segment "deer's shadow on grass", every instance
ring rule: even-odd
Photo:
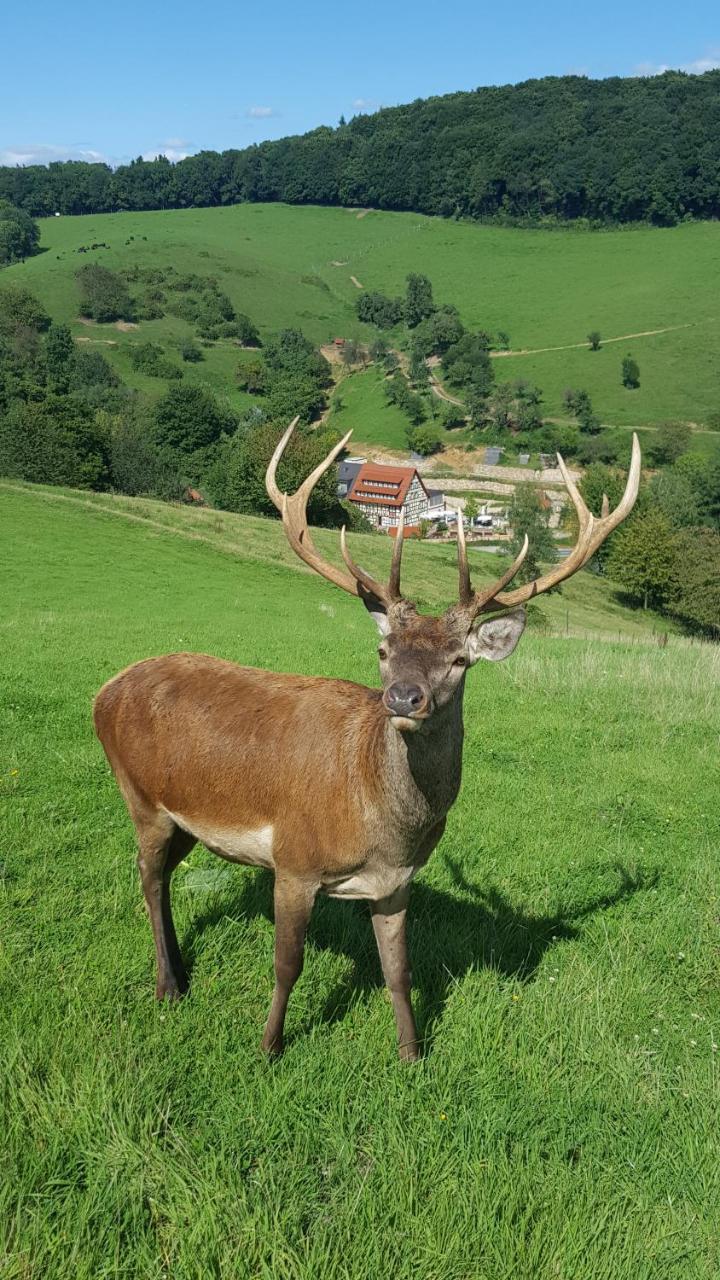
[[[618,887],[576,907],[571,906],[552,915],[535,915],[515,906],[496,886],[474,884],[455,861],[446,857],[444,863],[456,892],[450,892],[419,881],[413,885],[408,914],[408,943],[413,979],[414,1002],[419,1034],[430,1049],[435,1025],[441,1017],[451,985],[472,969],[489,968],[519,983],[531,982],[545,952],[557,942],[578,938],[584,920],[656,886],[658,872],[632,874],[617,865]],[[306,963],[312,964],[312,948],[331,951],[351,959],[352,971],[310,1020],[330,1023],[341,1021],[355,1002],[384,984],[371,923],[369,905],[362,901],[331,900],[318,896],[307,936]],[[203,934],[225,919],[241,919],[260,916],[273,920],[273,876],[268,872],[237,871],[237,889],[214,895],[214,902],[196,915],[182,942],[190,975],[201,949]],[[291,1039],[308,1029],[299,1028]]]

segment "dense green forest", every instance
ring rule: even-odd
[[[220,153],[205,151],[172,165],[164,156],[152,161],[137,160],[113,171],[108,165],[77,162],[0,169],[0,196],[34,216],[209,206],[254,201],[363,206],[471,218],[534,221],[587,219],[599,223],[643,221],[669,226],[685,217],[712,218],[720,215],[720,70],[697,76],[674,71],[650,78],[592,80],[575,76],[528,81],[519,85],[480,88],[385,109],[303,135]]]

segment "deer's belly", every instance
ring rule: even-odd
[[[227,830],[190,819],[168,811],[170,817],[184,830],[188,832],[213,852],[232,861],[248,865],[255,865],[273,869],[275,865],[273,855],[273,825],[268,825],[252,830]]]
[[[363,868],[345,877],[324,880],[320,890],[330,897],[340,898],[367,899],[376,901],[390,896],[408,885],[419,868],[413,866]]]

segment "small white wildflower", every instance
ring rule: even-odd
[[[659,1028],[657,1027],[653,1027],[651,1032],[655,1035],[659,1035]]]
[[[550,976],[549,978],[549,982],[553,983],[557,980],[556,979],[554,976]]]
[[[694,1039],[690,1039],[689,1043],[692,1047],[696,1047],[698,1042]]]

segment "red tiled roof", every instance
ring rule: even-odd
[[[365,463],[359,470],[347,496],[350,501],[389,506],[397,508],[402,507],[414,477],[417,476],[427,496],[427,491],[416,469],[411,467],[394,467],[371,463]]]

